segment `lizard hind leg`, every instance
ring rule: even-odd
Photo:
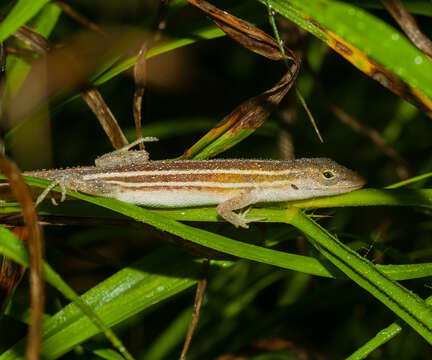
[[[120,149],[104,154],[99,157],[95,159],[95,163],[96,167],[108,167],[125,166],[132,165],[136,164],[140,162],[145,162],[149,161],[149,154],[146,150],[142,150],[136,151],[130,149],[138,144],[146,142],[152,142],[160,140],[155,137],[142,137],[129,144],[125,146]]]
[[[150,142],[156,142],[160,140],[156,137],[140,137],[131,143],[126,145],[120,149],[115,151],[127,151],[131,149],[133,147],[141,143]]]
[[[248,223],[266,219],[264,218],[251,218],[247,219],[246,217],[250,209],[248,209],[241,213],[235,213],[234,210],[242,209],[248,206],[257,202],[256,196],[252,191],[247,192],[229,199],[219,204],[216,209],[219,215],[227,221],[237,227],[249,228]]]

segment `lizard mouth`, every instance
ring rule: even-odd
[[[362,184],[359,184],[343,186],[340,187],[341,190],[346,192],[349,191],[354,191],[360,189],[364,186],[365,183],[360,183]]]
[[[358,175],[357,176],[356,183],[352,186],[350,187],[353,188],[355,191],[355,189],[359,189],[363,187],[366,183],[366,180],[362,177]]]
[[[364,181],[361,183],[351,185],[341,186],[341,189],[352,190],[356,190],[362,188],[365,184],[366,182]]]
[[[333,188],[329,187],[329,190],[335,190],[339,192],[337,193],[340,193],[357,190],[363,187],[366,183],[366,181],[362,178],[359,175],[358,178],[356,182],[349,184],[341,185],[337,185],[337,187]],[[322,190],[322,188],[315,188],[311,190]]]
[[[335,194],[343,193],[345,192],[357,190],[363,187],[363,185],[352,185],[350,186],[339,186],[336,188],[329,188],[328,190],[332,192],[335,191]],[[310,190],[317,191],[321,191],[324,189],[320,188],[312,188]]]
[[[349,190],[351,191],[356,190],[361,188],[366,184],[366,180],[362,177],[356,174],[354,180],[350,180],[353,182],[351,183],[340,186],[341,189],[345,190]]]

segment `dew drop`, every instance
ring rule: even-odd
[[[422,63],[423,62],[423,58],[420,56],[416,56],[414,60],[414,63],[418,65]]]
[[[399,39],[399,34],[395,33],[391,35],[391,39],[395,41]]]

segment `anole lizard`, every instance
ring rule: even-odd
[[[203,205],[217,205],[218,214],[236,227],[248,228],[248,223],[257,219],[247,219],[244,215],[233,212],[255,203],[270,202],[279,202],[339,194],[355,190],[360,188],[366,183],[359,175],[327,158],[309,158],[285,161],[281,160],[250,160],[242,159],[159,161],[149,161],[147,151],[128,151],[130,147],[141,141],[155,141],[155,138],[143,138],[122,149],[104,155],[96,159],[96,166],[26,172],[22,175],[32,176],[52,180],[57,184],[78,191],[99,196],[114,198],[130,203],[152,207],[187,207]]]

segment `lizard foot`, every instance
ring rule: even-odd
[[[251,208],[250,207],[245,210],[245,211],[238,213],[232,213],[233,217],[232,219],[231,219],[234,226],[236,227],[240,227],[248,229],[249,227],[249,223],[265,220],[266,219],[265,217],[247,218],[246,217],[248,214]]]

